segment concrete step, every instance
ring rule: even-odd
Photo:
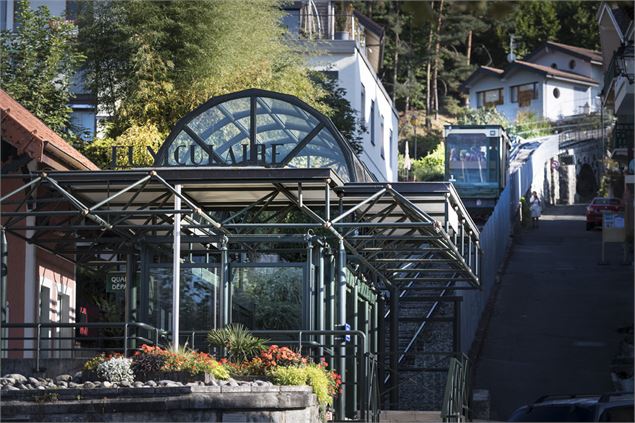
[[[425,411],[403,410],[382,410],[380,414],[380,422],[393,422],[397,423],[408,422],[441,422],[441,411]]]

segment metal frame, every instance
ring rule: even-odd
[[[71,172],[47,172],[6,176],[32,179],[22,187],[0,198],[4,220],[2,230],[80,264],[95,260],[98,255],[108,253],[114,260],[123,253],[128,254],[127,261],[135,260],[140,248],[168,255],[180,249],[186,255],[196,251],[218,254],[221,271],[221,325],[231,322],[231,290],[228,270],[232,254],[265,250],[305,256],[308,266],[319,266],[320,281],[312,272],[306,272],[310,282],[305,281],[305,295],[313,295],[317,286],[325,291],[321,300],[327,317],[323,323],[307,314],[307,329],[332,330],[347,323],[349,310],[381,320],[383,313],[367,311],[355,288],[349,288],[349,274],[365,282],[376,297],[391,289],[391,310],[396,317],[401,293],[417,288],[442,295],[456,290],[478,288],[480,275],[478,231],[451,184],[443,183],[343,183],[331,169],[155,168],[125,171]],[[358,383],[356,366],[347,366],[343,343],[324,333],[328,345],[340,345],[335,367],[353,384]],[[397,382],[400,363],[407,351],[397,358],[389,365],[393,389]],[[356,405],[345,407],[345,396],[338,404],[338,415],[352,417]],[[336,255],[333,272],[326,271],[331,260],[320,260],[313,251]],[[179,323],[177,310],[173,315],[173,326],[178,333]],[[392,327],[391,335],[398,333],[398,321],[395,317]],[[28,216],[36,217],[34,225],[25,224]],[[30,211],[20,210],[24,203],[30,203]],[[180,261],[174,255],[173,267],[180,267]],[[378,330],[381,321],[369,324]],[[378,340],[376,354],[384,347]],[[449,213],[455,213],[457,218],[450,222]],[[23,230],[34,231],[27,239]],[[293,222],[285,220],[291,213],[295,218]]]
[[[282,130],[287,135],[287,139],[294,139],[298,144],[278,163],[266,165],[272,167],[283,168],[324,128],[331,134],[344,155],[344,159],[351,181],[369,182],[377,179],[357,157],[349,144],[343,137],[328,117],[294,96],[258,89],[245,90],[215,97],[193,110],[178,121],[155,156],[154,167],[167,165],[167,154],[173,143],[182,132],[186,133],[221,166],[226,162],[219,156],[217,151],[212,151],[202,138],[193,131],[188,125],[191,121],[208,110],[219,106],[226,117],[224,124],[234,124],[245,137],[249,138],[250,150],[249,162],[256,165],[257,147],[256,118],[259,107],[265,110],[275,123],[271,129]],[[299,139],[289,131],[272,110],[259,99],[269,98],[286,102],[305,115],[309,115],[319,123],[302,139]],[[249,129],[237,122],[237,118],[242,118],[246,116],[236,116],[221,106],[226,102],[239,99],[248,99],[250,104],[249,112],[250,122]],[[224,151],[232,148],[240,139],[232,139],[226,140],[220,150]]]

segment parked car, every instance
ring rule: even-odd
[[[611,393],[601,395],[597,394],[585,395],[546,395],[539,398],[532,404],[523,406],[514,411],[508,421],[555,422],[634,422],[634,410],[633,393]]]
[[[596,225],[601,226],[603,213],[608,212],[616,212],[623,211],[623,207],[620,200],[621,199],[608,197],[595,197],[587,207],[586,212],[586,229],[589,230],[593,229]]]

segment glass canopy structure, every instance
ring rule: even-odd
[[[343,182],[356,182],[373,181],[373,177],[355,155],[349,145],[328,118],[307,104],[292,96],[252,89],[213,98],[200,106],[179,121],[159,151],[155,160],[155,166],[262,166],[272,168],[331,168]]]
[[[141,322],[163,330],[175,345],[187,339],[190,345],[210,330],[237,321],[275,341],[293,343],[316,357],[325,357],[343,376],[345,389],[337,408],[338,417],[369,419],[371,406],[385,380],[397,381],[399,368],[397,315],[403,290],[418,289],[437,296],[479,286],[480,268],[479,234],[451,183],[382,183],[374,180],[329,119],[294,97],[258,90],[250,90],[210,100],[179,121],[156,155],[154,167],[116,171],[46,172],[8,176],[24,180],[23,186],[0,197],[3,210],[2,229],[89,270],[95,281],[114,271],[124,273],[130,283],[125,283],[126,322]],[[390,314],[390,343],[386,338],[385,319]],[[383,310],[388,297],[390,311]]]

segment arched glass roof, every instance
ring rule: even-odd
[[[213,98],[188,114],[178,122],[160,149],[155,160],[155,166],[256,166],[278,168],[330,168],[345,182],[358,182],[373,181],[371,174],[356,156],[350,146],[328,118],[310,106],[293,96],[257,89],[251,89]]]

